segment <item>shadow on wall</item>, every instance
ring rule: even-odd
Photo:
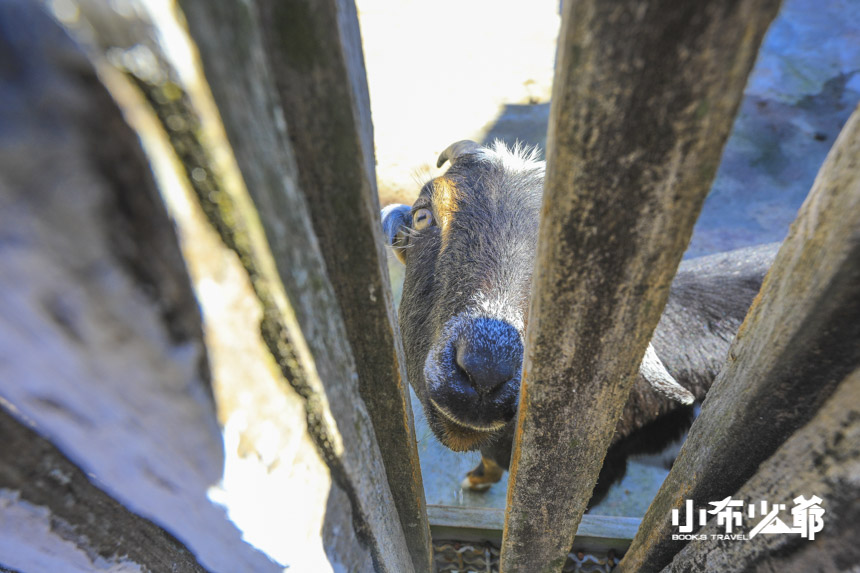
[[[546,149],[547,133],[550,106],[549,102],[530,104],[506,104],[501,113],[488,127],[481,143],[487,145],[498,139],[510,144],[519,141],[530,146],[539,146],[543,158]]]

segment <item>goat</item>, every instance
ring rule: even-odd
[[[408,377],[424,409],[430,427],[442,444],[455,451],[481,450],[482,460],[465,478],[462,487],[483,491],[500,480],[510,461],[532,274],[536,251],[545,166],[534,149],[509,148],[499,141],[488,148],[468,140],[452,144],[438,158],[438,167],[449,161],[449,170],[424,185],[414,205],[391,205],[382,210],[384,233],[389,246],[406,268],[399,320],[405,351]],[[617,428],[592,500],[592,506],[624,472],[628,454],[658,451],[669,441],[680,436],[692,420],[692,401],[703,399],[775,255],[778,245],[753,247],[683,262],[672,284],[668,300]]]

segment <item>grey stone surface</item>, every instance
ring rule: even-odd
[[[704,206],[686,256],[697,256],[745,246],[782,240],[809,190],[820,166],[837,135],[860,98],[860,3],[844,0],[786,0],[779,15],[770,28],[761,50],[711,192]]]

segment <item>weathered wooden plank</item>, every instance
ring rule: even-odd
[[[648,510],[636,539],[619,567],[623,571],[658,570],[665,567],[686,542],[671,539],[672,529],[669,517],[673,508],[681,508],[687,498],[700,505],[732,495],[795,430],[808,421],[845,376],[860,365],[860,154],[860,110],[855,110],[827,157],[753,305],[729,351],[728,361],[715,381],[671,471]]]
[[[779,0],[749,0],[679,3],[669,0],[607,2],[591,1],[565,2],[548,137],[547,174],[509,490],[502,559],[503,571],[560,571],[650,337],[664,307],[670,285],[711,182],[763,34],[778,10]]]
[[[63,520],[75,528],[70,543],[83,543],[76,535],[87,535],[95,553],[80,545],[90,570],[99,566],[99,555],[144,554],[137,544],[148,543],[179,559],[182,552],[169,550],[155,529],[129,517],[131,511],[172,532],[206,569],[214,571],[275,571],[277,567],[241,540],[239,532],[207,497],[207,489],[220,479],[223,462],[222,444],[213,406],[199,313],[174,232],[138,141],[81,51],[34,1],[12,0],[0,4],[0,214],[0,397],[5,407],[33,426],[108,495],[100,493],[33,435],[11,425],[3,437],[4,511],[10,529],[20,525],[13,516],[30,507],[31,524]],[[17,538],[5,529],[0,538],[21,540],[15,551],[1,550],[3,563],[24,570],[79,570],[72,567],[39,567],[44,557],[41,542],[56,538],[48,526]],[[42,454],[41,466],[24,445],[24,441]],[[47,483],[40,482],[45,471],[51,476]],[[123,512],[107,495],[128,509]],[[104,523],[89,522],[100,515]]]
[[[416,570],[426,570],[431,564],[430,535],[402,348],[389,282],[380,221],[375,172],[373,130],[357,14],[353,0],[305,0],[289,2],[259,0],[261,29],[296,160],[299,188],[305,198],[332,286],[337,296],[350,345],[355,356],[360,392],[370,414],[394,499]]]
[[[753,504],[758,508],[763,500],[770,504],[785,503],[787,508],[778,514],[779,518],[791,527],[796,526],[790,512],[794,499],[802,495],[806,500],[817,495],[821,500],[823,529],[806,540],[799,534],[761,534],[746,542],[722,540],[711,536],[725,533],[725,528],[712,521],[697,532],[708,539],[689,543],[663,571],[669,573],[769,571],[782,573],[816,571],[846,571],[846,566],[860,564],[860,503],[860,482],[856,479],[860,472],[860,370],[856,370],[841,384],[812,420],[788,439],[731,498],[742,501],[741,511]],[[757,512],[757,519],[745,519],[746,528],[740,530],[748,534],[764,516]]]
[[[52,443],[18,420],[0,405],[0,492],[0,563],[27,571],[46,570],[79,571],[78,567],[91,567],[95,570],[139,567],[145,570],[172,572],[205,572],[193,554],[172,535],[153,523],[131,512],[88,478],[86,474],[58,450]]]
[[[139,135],[180,236],[180,242],[202,312],[218,417],[223,427],[225,450],[224,475],[217,488],[209,489],[210,498],[223,506],[246,540],[282,565],[301,571],[329,571],[348,566],[357,571],[372,570],[371,554],[354,536],[350,500],[332,479],[306,424],[306,402],[284,378],[260,332],[262,309],[249,277],[236,253],[228,247],[205,213],[224,188],[222,173],[211,159],[227,146],[222,134],[215,133],[218,122],[206,117],[214,109],[200,101],[205,98],[187,67],[181,80],[166,57],[181,51],[181,46],[162,46],[154,39],[170,35],[169,28],[176,25],[169,12],[156,14],[156,22],[149,22],[142,11],[121,16],[98,0],[80,0],[78,18],[67,25],[89,45],[102,77],[134,130]],[[145,74],[134,66],[137,60],[125,56],[147,48],[158,63],[158,74]],[[111,53],[110,65],[98,54]],[[132,79],[141,91],[135,90],[125,78]],[[177,97],[187,85],[192,90]],[[182,164],[174,160],[173,153],[182,158]]]
[[[222,236],[242,238],[242,245],[232,239],[231,246],[236,246],[264,308],[263,333],[285,376],[307,401],[308,426],[338,485],[347,493],[357,533],[372,551],[376,568],[381,571],[406,572],[414,570],[367,410],[358,392],[357,373],[337,300],[328,278],[299,181],[295,155],[289,142],[284,110],[277,96],[262,21],[265,17],[259,4],[189,0],[181,2],[193,38],[199,47],[203,65],[243,179],[257,210],[250,209],[239,195],[231,195],[232,209],[213,213],[223,227]],[[261,226],[266,241],[251,237]]]
[[[249,223],[247,198],[208,89],[201,81],[199,68],[182,59],[191,42],[172,11],[161,11],[146,3],[132,14],[119,14],[98,0],[80,0],[75,18],[64,22],[88,47],[101,75],[143,143],[179,231],[204,316],[207,350],[210,358],[219,419],[224,425],[226,456],[223,481],[214,494],[249,541],[286,566],[316,571],[348,567],[356,571],[372,571],[372,555],[354,528],[352,506],[345,491],[332,478],[331,471],[319,454],[320,433],[307,423],[309,410],[318,417],[321,405],[310,408],[302,387],[289,384],[284,375],[291,370],[277,366],[284,358],[284,347],[268,344],[261,329],[261,313],[268,313],[267,325],[283,319],[270,293],[273,271],[264,276],[260,270],[265,241],[258,227]]]
[[[434,538],[439,539],[453,539],[467,541],[486,541],[501,542],[505,511],[499,508],[463,507],[436,505],[428,505],[427,512]],[[613,549],[620,553],[626,550],[635,535],[641,520],[637,518],[625,517],[584,515],[577,530],[574,545],[578,549],[582,548],[587,551],[603,551]]]

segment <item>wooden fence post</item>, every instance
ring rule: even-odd
[[[784,573],[798,573],[816,570],[843,571],[846,564],[860,563],[860,503],[860,484],[856,478],[860,469],[860,370],[855,370],[838,388],[812,420],[789,438],[731,498],[742,501],[741,511],[752,504],[759,508],[763,500],[771,504],[786,503],[786,509],[793,507],[792,501],[802,495],[806,500],[818,495],[825,512],[822,518],[824,529],[807,539],[798,534],[761,535],[744,542],[721,539],[712,535],[725,535],[725,528],[712,521],[697,533],[708,538],[688,543],[664,570],[668,573],[727,573],[749,571],[766,565],[768,570]],[[778,514],[783,522],[792,527],[796,525],[789,510]],[[756,519],[747,519],[746,535],[764,516],[758,512]]]
[[[632,546],[620,564],[620,571],[654,571],[665,567],[686,542],[672,539],[671,510],[682,507],[688,498],[701,505],[732,495],[795,430],[808,421],[841,381],[860,364],[860,163],[860,110],[855,110],[834,144],[820,172],[729,351],[728,360],[712,386],[695,423],[671,471],[648,510]]]
[[[44,568],[62,571],[87,555],[99,555],[106,564],[129,567],[140,566],[144,570],[205,573],[194,554],[168,532],[129,510],[90,480],[85,472],[60,452],[52,443],[18,420],[4,408],[0,407],[0,484],[5,496],[0,506],[0,572],[10,568],[32,571],[37,559]],[[47,533],[54,529],[63,531],[62,535]],[[28,556],[32,551],[39,556],[31,560]]]
[[[306,200],[328,274],[338,300],[352,353],[355,357],[360,392],[368,409],[415,569],[421,572],[431,567],[430,533],[401,341],[389,283],[376,183],[373,131],[358,20],[353,0],[298,0],[290,2],[259,0],[261,30],[296,161],[299,187]]]
[[[502,555],[502,571],[560,571],[653,330],[667,301],[668,289],[714,175],[762,37],[779,6],[778,0],[711,1],[680,4],[669,0],[610,2],[588,0],[565,3],[549,126],[546,182],[508,499]]]

